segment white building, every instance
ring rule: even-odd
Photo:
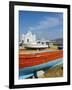
[[[20,41],[24,43],[22,44],[32,44],[30,43],[35,44],[36,44],[36,35],[31,33],[31,32],[26,33],[28,34],[22,34],[20,38]]]

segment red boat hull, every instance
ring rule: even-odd
[[[58,50],[60,51],[47,52],[40,53],[32,54],[19,54],[19,68],[21,68],[33,66],[37,65],[51,61],[55,60],[56,59],[64,57],[63,56],[63,50]]]

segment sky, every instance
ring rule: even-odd
[[[19,29],[20,35],[23,34],[25,34],[29,31],[33,33],[34,34],[36,34],[37,39],[54,40],[52,39],[62,38],[63,36],[63,13],[59,12],[47,12],[33,11],[19,11]]]

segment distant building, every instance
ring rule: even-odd
[[[56,45],[63,46],[63,38],[59,38],[51,41],[54,43],[52,44]]]

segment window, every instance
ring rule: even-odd
[[[27,42],[29,42],[29,39],[27,39]]]

